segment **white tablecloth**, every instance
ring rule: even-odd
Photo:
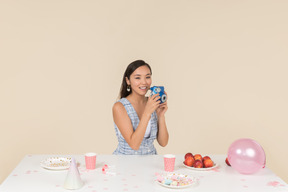
[[[257,173],[250,175],[244,175],[237,172],[232,168],[225,164],[226,155],[210,155],[213,161],[220,166],[209,171],[196,171],[185,168],[182,163],[184,159],[184,155],[176,155],[175,172],[190,175],[198,179],[198,184],[194,186],[184,189],[171,189],[161,186],[155,182],[156,174],[164,172],[164,163],[162,155],[144,156],[126,156],[104,155],[97,155],[96,170],[86,170],[84,156],[82,155],[59,155],[62,157],[74,157],[79,164],[78,169],[85,184],[82,188],[74,191],[96,192],[107,191],[138,191],[148,192],[155,191],[184,191],[207,192],[211,191],[216,192],[238,192],[265,192],[288,191],[288,185],[280,178],[275,175],[272,171],[267,168],[263,168]],[[67,174],[67,170],[57,171],[48,170],[41,167],[39,162],[49,157],[54,157],[58,155],[27,155],[19,164],[7,178],[0,187],[0,192],[15,192],[26,191],[33,192],[70,191],[62,188]],[[111,174],[102,174],[102,165],[107,164],[110,169],[106,170]]]

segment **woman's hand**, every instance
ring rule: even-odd
[[[168,96],[166,92],[165,93],[167,97],[166,102],[163,103],[159,105],[157,109],[156,108],[156,112],[158,117],[163,117],[167,110],[168,110],[167,99],[168,101]]]
[[[148,100],[145,107],[144,112],[143,114],[147,114],[147,115],[151,116],[151,115],[160,105],[160,99],[159,101],[160,97],[159,94],[156,94],[148,98]]]

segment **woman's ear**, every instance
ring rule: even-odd
[[[125,78],[127,85],[131,85],[129,80],[126,76]]]

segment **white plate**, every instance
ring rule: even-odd
[[[40,165],[44,168],[52,170],[61,170],[68,169],[70,167],[71,159],[72,158],[62,157],[52,157],[48,158],[40,162]]]
[[[193,180],[188,183],[190,184],[179,186],[168,185],[164,183],[162,183],[156,179],[155,182],[164,187],[175,189],[181,189],[193,186],[197,184],[197,179],[191,176],[185,174],[173,173],[169,173],[165,174],[162,174],[158,176],[162,176],[164,180],[167,179],[173,180],[176,181],[184,180],[188,181],[188,179]],[[174,177],[174,179],[171,178]]]
[[[219,165],[215,163],[214,162],[214,166],[207,168],[197,168],[188,166],[183,163],[183,164],[186,168],[198,171],[207,171],[215,168]]]

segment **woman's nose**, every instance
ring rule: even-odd
[[[144,78],[141,80],[141,84],[146,84],[147,80],[146,82],[146,78]]]

